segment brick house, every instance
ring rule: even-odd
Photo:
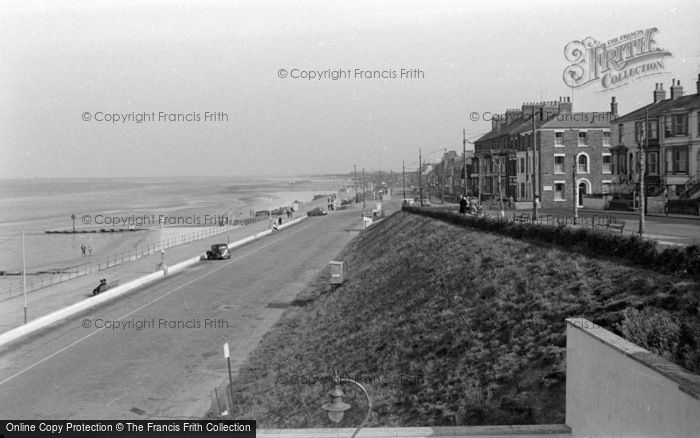
[[[612,184],[611,121],[615,117],[617,105],[613,99],[610,112],[573,112],[569,98],[559,98],[561,100],[523,104],[520,110],[507,110],[503,122],[497,121],[492,122],[492,130],[475,142],[475,153],[478,160],[479,179],[482,195],[497,197],[499,178],[504,197],[512,197],[519,201],[533,201],[533,172],[534,168],[535,194],[539,199],[543,208],[572,207],[575,199],[582,206],[583,195],[603,193],[610,190]],[[536,150],[533,158],[533,127],[535,128]]]
[[[615,145],[612,149],[613,157],[613,191],[618,194],[628,193],[638,190],[640,176],[639,162],[641,148],[645,148],[645,193],[650,196],[661,194],[667,189],[669,198],[683,198],[690,199],[700,197],[700,74],[696,83],[696,94],[684,95],[680,81],[673,80],[670,90],[670,98],[666,98],[666,93],[661,82],[655,85],[652,103],[637,109],[616,119],[612,126]]]

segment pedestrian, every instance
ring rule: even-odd
[[[83,242],[83,244],[81,244],[81,248],[82,254],[84,257],[86,254],[86,246]]]
[[[280,225],[281,227],[283,220],[282,222],[282,218],[280,215],[278,218],[278,225]]]
[[[465,197],[463,196],[462,195],[459,204],[459,213],[462,214],[466,214],[467,210],[467,201]]]
[[[88,245],[87,247],[88,255],[91,255],[92,251],[92,247]]]

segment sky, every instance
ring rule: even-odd
[[[651,102],[655,82],[662,82],[668,91],[672,79],[679,79],[687,94],[695,93],[700,67],[700,1],[381,1],[159,1],[2,1],[0,12],[0,178],[198,176],[216,175],[273,176],[349,172],[354,168],[400,171],[403,161],[415,169],[420,148],[428,161],[438,161],[443,150],[462,150],[462,130],[472,142],[491,128],[483,113],[499,113],[527,102],[572,97],[574,111],[608,111],[611,96],[618,98],[620,115]],[[661,74],[643,78],[609,92],[596,83],[572,89],[563,82],[563,71],[569,64],[563,50],[569,42],[590,37],[603,41],[646,28],[657,28],[655,43],[669,52]],[[304,72],[351,70],[345,78],[302,79]],[[355,71],[382,71],[388,78],[357,78]],[[412,78],[400,78],[401,69],[421,71]],[[138,114],[152,118],[136,123]],[[127,115],[123,122],[111,114]]]

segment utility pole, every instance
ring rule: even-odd
[[[403,197],[404,201],[406,199],[406,195],[405,191],[406,187],[405,174],[405,160],[402,160],[402,173],[403,191]]]
[[[536,129],[535,110],[533,106],[532,111],[532,125],[533,129],[532,146],[532,192],[533,198],[533,216],[532,218],[533,222],[537,222],[538,213],[537,200],[537,189],[535,164],[536,154]]]
[[[501,180],[501,169],[503,164],[501,160],[498,160],[498,181],[499,203],[500,209],[499,214],[499,218],[502,219],[506,216],[505,215],[503,205],[503,198]]]
[[[445,148],[445,153],[443,157],[443,178],[441,194],[441,204],[445,204],[445,196],[446,176],[446,156],[447,148]]]
[[[642,147],[642,142],[638,143],[640,150],[640,157],[639,161],[640,165],[640,188],[639,199],[640,197],[639,206],[640,213],[639,228],[639,236],[643,237],[645,222],[645,211],[646,205],[645,186],[644,182],[645,176],[645,170],[646,152],[648,149],[648,137],[647,133],[648,127],[648,108],[645,111],[645,119],[643,132],[644,138],[644,144]]]
[[[462,178],[464,182],[463,196],[467,197],[467,183],[466,162],[466,131],[467,130],[463,129],[463,161],[462,174]]]
[[[356,165],[353,165],[354,169],[354,179],[355,203],[359,202],[358,201],[358,193],[357,176],[357,172]]]
[[[574,162],[572,168],[572,188],[573,210],[573,224],[576,225],[578,218],[578,193],[577,186],[576,182],[577,168],[576,158],[574,156]]]
[[[420,206],[423,207],[422,183],[422,159],[421,150],[419,147],[419,165],[418,170],[419,186]]]
[[[363,209],[365,208],[365,195],[366,185],[365,174],[365,170],[363,167],[362,172],[362,185],[363,185],[362,189]]]

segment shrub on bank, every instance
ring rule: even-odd
[[[659,251],[654,241],[643,239],[636,235],[628,235],[616,234],[584,228],[576,228],[559,225],[532,223],[517,223],[508,218],[478,217],[462,215],[450,211],[404,206],[403,211],[429,217],[460,226],[467,227],[482,231],[498,233],[517,239],[528,239],[543,243],[559,245],[568,249],[578,251],[597,256],[611,256],[623,259],[629,262],[665,273],[676,274],[692,277],[700,277],[700,247],[696,245],[688,246],[682,249],[672,248]]]

